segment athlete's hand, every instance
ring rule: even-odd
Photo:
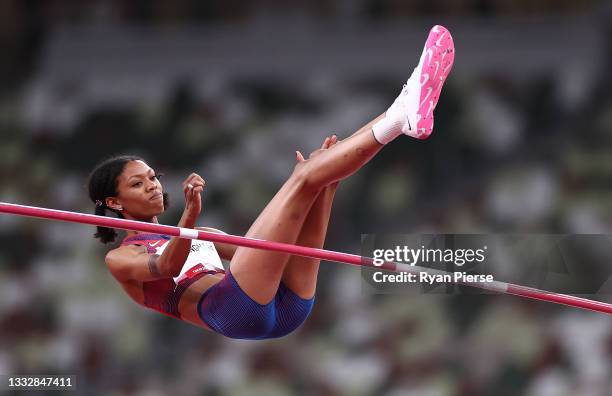
[[[333,135],[328,137],[327,136],[323,143],[320,149],[318,149],[309,154],[308,160],[318,155],[329,148],[337,143],[338,141],[337,135]],[[302,162],[306,160],[300,151],[296,151],[296,159],[298,162]]]
[[[332,136],[328,136],[324,141],[320,149],[315,150],[309,155],[308,159],[311,159],[319,155],[324,151],[329,149],[338,142],[337,135],[333,134]],[[326,186],[326,190],[330,191],[333,194],[336,190],[339,184],[339,181],[336,181]],[[300,151],[296,151],[296,159],[298,163],[306,161],[304,157]]]
[[[183,216],[190,220],[195,220],[201,212],[202,206],[201,194],[205,185],[205,181],[197,173],[192,173],[183,183],[183,189],[185,197],[185,207]]]

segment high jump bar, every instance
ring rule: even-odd
[[[396,272],[405,272],[414,273],[424,271],[430,274],[449,274],[448,272],[401,263],[385,262],[380,265],[374,265],[374,259],[358,255],[285,243],[211,232],[180,227],[165,225],[66,211],[0,202],[0,213],[85,224],[127,230],[163,234],[182,238],[224,243],[251,248],[282,252],[300,256],[343,263],[363,267],[371,267]],[[503,294],[509,294],[603,313],[612,314],[612,304],[564,294],[557,293],[500,281],[491,282],[460,282],[466,285]]]

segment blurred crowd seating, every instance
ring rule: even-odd
[[[160,221],[175,225],[182,210],[180,183],[191,172],[199,172],[207,182],[201,223],[241,236],[292,170],[295,150],[312,151],[332,132],[344,138],[388,107],[417,60],[426,22],[449,19],[448,27],[457,26],[457,67],[448,82],[436,112],[436,131],[427,142],[399,138],[356,175],[340,183],[325,248],[359,254],[361,233],[609,233],[612,229],[612,200],[610,195],[612,140],[611,47],[606,6],[597,1],[357,1],[299,1],[300,8],[280,1],[260,0],[245,5],[241,2],[98,1],[86,6],[67,1],[10,3],[0,13],[7,49],[0,98],[0,201],[93,213],[85,188],[86,175],[98,161],[115,153],[142,154],[156,170],[166,173],[163,183],[173,205]],[[359,269],[323,262],[314,312],[302,328],[284,339],[254,342],[229,340],[135,306],[106,271],[102,260],[107,249],[92,238],[92,227],[0,215],[0,373],[77,374],[80,395],[331,395],[440,396],[452,395],[603,396],[612,394],[612,322],[608,316],[513,297],[464,292],[453,295],[427,294],[371,295],[363,293]],[[339,37],[324,53],[344,50],[341,60],[311,59],[307,41],[298,40],[287,59],[274,51],[289,41],[278,36],[278,47],[270,43],[270,32],[302,18],[318,23]],[[369,48],[358,39],[361,28],[379,31],[378,61],[367,62]],[[268,28],[242,47],[234,29],[248,32],[261,22]],[[395,54],[404,43],[393,43],[402,23],[407,25],[410,53]],[[513,30],[521,39],[506,38],[498,55],[482,33],[501,38]],[[184,69],[192,49],[204,51],[193,56],[203,70]],[[558,27],[550,15],[563,21],[562,42],[554,40]],[[326,32],[305,35],[322,44]],[[200,34],[206,36],[187,43],[182,39]],[[175,47],[178,63],[165,52]],[[268,73],[283,68],[284,60],[296,68]],[[217,39],[240,46],[215,45]],[[137,57],[132,49],[148,45]],[[252,69],[241,68],[242,56]]]

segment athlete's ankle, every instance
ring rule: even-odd
[[[389,115],[385,114],[385,116],[373,125],[372,130],[373,135],[376,140],[381,144],[385,145],[393,140],[397,137],[402,134],[402,129],[403,121],[401,117],[396,117]]]

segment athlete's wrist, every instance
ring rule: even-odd
[[[194,228],[196,223],[197,217],[197,215],[194,215],[187,213],[184,212],[180,220],[178,225],[179,227],[190,228]]]

